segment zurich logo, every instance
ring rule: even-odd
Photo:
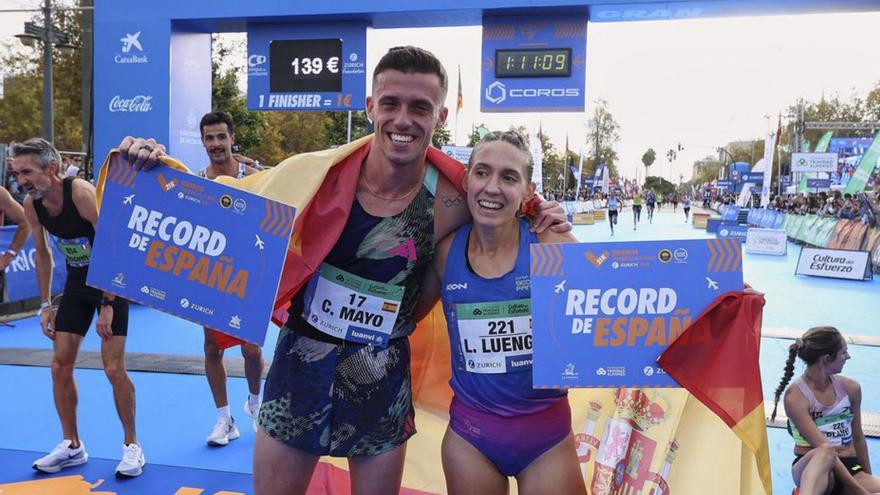
[[[180,303],[181,307],[186,308],[188,308],[190,304],[190,302],[185,298],[184,298],[180,300]]]
[[[356,62],[358,58],[358,57],[357,53],[352,52],[349,56],[349,61],[352,62]]]
[[[722,236],[728,236],[729,232],[727,229],[723,229],[718,233]]]
[[[499,81],[495,81],[486,88],[485,95],[486,99],[491,103],[498,104],[502,102],[506,99],[507,93],[505,85]]]

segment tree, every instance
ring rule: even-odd
[[[253,158],[258,158],[268,165],[272,166],[293,155],[300,153],[325,149],[327,145],[326,133],[328,117],[326,112],[264,112],[267,124],[260,134],[260,144],[252,148]]]
[[[0,59],[5,72],[4,97],[0,99],[0,142],[21,141],[41,135],[43,75],[41,59],[42,47],[38,42],[34,48],[24,48],[7,43],[2,49],[5,54]],[[79,52],[65,53],[56,49],[53,53],[53,87],[55,146],[60,150],[82,150],[81,58]],[[70,33],[71,43],[81,47],[82,25],[82,15],[72,11],[61,10],[53,12],[53,29]],[[32,21],[43,24],[42,14],[34,14]]]
[[[610,111],[608,102],[600,97],[594,103],[593,115],[589,122],[589,131],[586,136],[588,145],[592,147],[593,164],[592,169],[599,163],[604,163],[608,169],[611,177],[618,177],[615,163],[618,157],[614,147],[620,140],[619,132],[620,128]]]
[[[446,122],[444,122],[443,126],[436,128],[432,137],[432,145],[437,148],[441,148],[441,147],[450,143],[452,139],[451,134],[449,130]]]
[[[648,170],[651,165],[655,162],[656,158],[656,153],[653,148],[649,148],[643,155],[641,160],[644,165],[646,169],[645,177],[648,178]]]
[[[665,196],[672,194],[675,190],[675,186],[668,181],[660,177],[655,177],[647,177],[645,183],[645,188],[652,189],[656,192]]]
[[[334,111],[332,112],[325,112],[328,118],[325,131],[327,147],[341,145],[347,143],[348,111]],[[352,122],[351,141],[355,140],[367,135],[371,132],[371,125],[368,119],[365,111],[354,111],[352,114]]]
[[[222,42],[216,34],[212,38],[212,108],[216,111],[221,111],[230,115],[235,126],[235,139],[240,153],[247,156],[257,157],[268,164],[273,165],[277,163],[268,157],[255,154],[255,149],[259,148],[263,141],[263,135],[268,132],[268,118],[265,112],[247,110],[246,95],[240,92],[238,85],[238,73],[236,68],[232,67],[222,69],[220,63],[235,49],[235,45],[243,42]]]

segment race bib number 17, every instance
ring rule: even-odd
[[[307,287],[304,300],[304,318],[316,329],[331,336],[353,342],[385,347],[394,328],[404,291],[404,287],[374,281],[360,277],[325,263],[310,281]]]

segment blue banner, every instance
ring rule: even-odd
[[[314,21],[298,24],[286,22],[274,23],[248,22],[248,84],[247,105],[249,110],[292,110],[303,111],[364,110],[366,95],[366,35],[367,23],[358,21],[348,22],[323,22]]]
[[[831,184],[831,179],[811,178],[807,178],[807,188],[829,188]]]
[[[738,218],[740,210],[740,207],[731,205],[722,210],[722,215],[721,219],[725,222],[736,222]]]
[[[741,242],[745,242],[749,227],[742,225],[723,225],[718,228],[717,235],[718,239],[727,239],[727,238],[739,240]]]
[[[233,188],[163,166],[137,173],[117,154],[111,157],[88,278],[88,284],[248,341],[262,345],[264,341],[294,218],[294,208]]]
[[[17,301],[40,296],[35,266],[35,247],[33,236],[29,236],[22,248],[6,269],[7,301]],[[52,282],[52,294],[62,293],[66,275],[65,258],[56,245],[52,236],[50,244],[54,263]],[[0,252],[4,252],[10,248],[13,236],[17,227],[13,225],[0,227]]]
[[[561,14],[536,12],[525,15],[491,16],[491,9],[484,11],[482,34],[480,108],[481,112],[583,112],[585,101],[587,30],[588,17],[586,10]]]
[[[532,309],[534,322],[533,379],[535,387],[565,388],[574,387],[660,387],[677,385],[656,363],[657,358],[711,301],[729,290],[743,290],[741,244],[731,240],[682,240],[678,241],[651,241],[627,243],[533,244],[531,250]]]
[[[740,174],[739,179],[741,183],[750,182],[756,184],[762,184],[764,179],[764,172],[745,172]]]

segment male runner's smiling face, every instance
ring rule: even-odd
[[[218,164],[223,164],[232,157],[232,147],[235,141],[234,136],[230,133],[226,123],[220,123],[212,124],[203,126],[201,139],[211,162]]]
[[[445,122],[448,112],[443,103],[444,96],[439,77],[435,74],[413,73],[405,73],[395,70],[386,70],[377,75],[371,96],[367,98],[367,112],[374,124],[375,130],[374,146],[378,146],[384,158],[396,165],[404,165],[422,160],[431,141],[434,130]]]

